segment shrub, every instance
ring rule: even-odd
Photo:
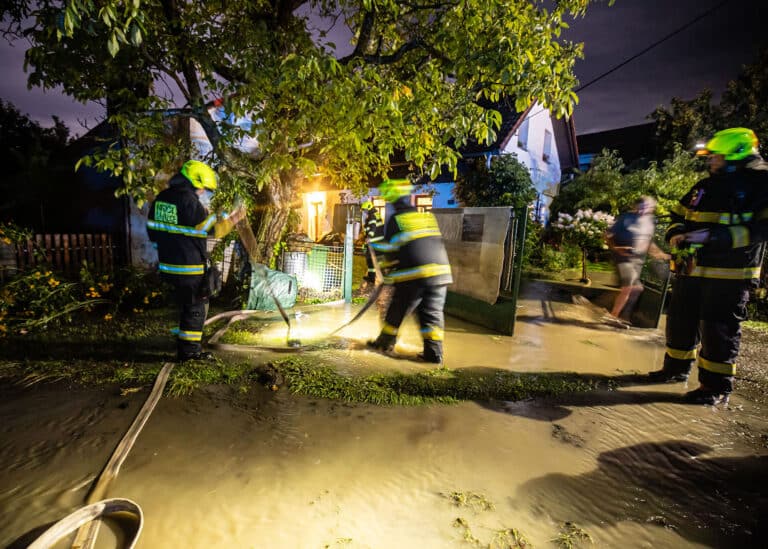
[[[66,281],[42,265],[15,277],[0,288],[0,337],[10,330],[17,330],[23,333],[29,330],[61,322],[70,322],[75,312],[81,310],[91,310],[95,305],[106,302],[95,292],[87,291],[84,296],[81,286],[76,283]]]

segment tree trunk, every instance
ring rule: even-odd
[[[255,217],[253,230],[248,235],[248,230],[244,230],[244,222],[238,225],[238,232],[249,255],[253,261],[269,266],[274,255],[277,243],[279,243],[286,225],[292,204],[292,197],[298,195],[298,190],[294,184],[294,178],[285,175],[272,181],[264,187],[257,198],[257,213]]]
[[[587,276],[587,252],[586,248],[582,248],[582,273],[580,281],[585,284],[589,284],[591,282]]]

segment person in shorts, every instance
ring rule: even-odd
[[[607,239],[619,277],[620,285],[620,290],[614,301],[612,309],[605,320],[621,322],[630,317],[633,307],[644,288],[640,280],[641,273],[646,256],[651,248],[655,230],[655,215],[656,202],[652,197],[644,196],[637,201],[633,210],[619,215],[607,233]]]

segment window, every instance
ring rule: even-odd
[[[417,195],[415,198],[415,204],[419,212],[431,211],[432,207],[432,202],[433,204],[432,196],[428,195]]]
[[[528,142],[529,124],[529,120],[526,118],[519,127],[518,132],[518,147],[524,150],[528,150]]]
[[[552,134],[549,130],[545,130],[544,141],[543,156],[542,154],[543,161],[548,163],[551,158],[552,138]]]

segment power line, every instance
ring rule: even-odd
[[[732,0],[724,0],[695,17],[680,27],[669,33],[642,50],[628,58],[612,68],[579,87],[574,92],[579,92],[618,70],[662,43],[675,36],[709,15],[731,1]]]

